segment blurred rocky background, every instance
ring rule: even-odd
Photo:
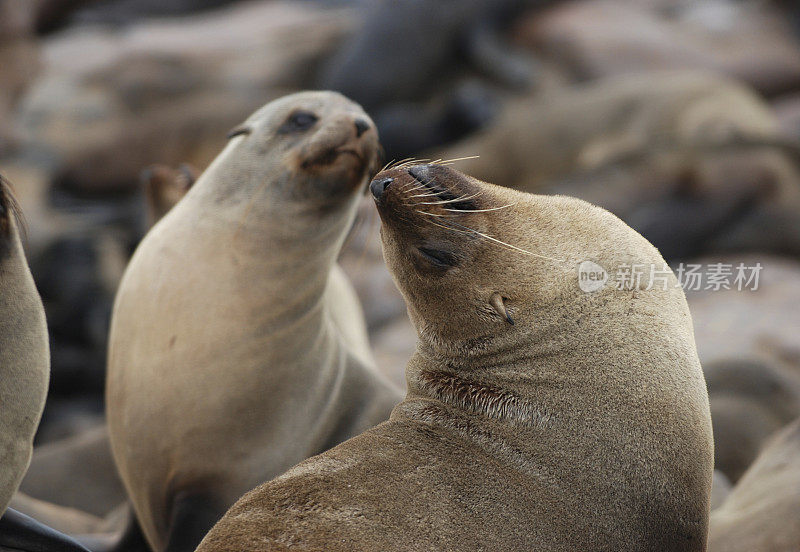
[[[49,317],[52,351],[51,391],[37,443],[54,447],[68,438],[90,439],[102,426],[106,336],[115,290],[130,255],[171,194],[181,194],[224,146],[226,132],[272,98],[301,89],[336,89],[361,103],[377,122],[388,161],[412,156],[431,159],[471,157],[454,166],[487,181],[538,193],[562,193],[581,197],[610,209],[655,243],[674,268],[687,263],[762,266],[757,289],[698,289],[688,291],[699,350],[709,382],[720,478],[735,484],[773,433],[800,415],[800,95],[800,8],[795,2],[760,0],[261,0],[0,0],[0,170],[14,185],[27,219],[27,251]],[[416,341],[402,301],[382,263],[375,208],[366,200],[340,260],[360,293],[379,367],[401,387],[404,367]]]

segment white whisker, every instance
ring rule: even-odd
[[[516,202],[498,207],[482,209],[475,209],[467,210],[448,208],[444,209],[451,212],[460,213],[467,213],[484,212],[495,211],[510,207],[516,206]]]
[[[452,203],[457,203],[469,200],[474,198],[480,195],[482,192],[481,190],[477,193],[469,196],[461,197],[450,200],[445,200],[434,202],[420,202],[419,205],[440,205]]]
[[[457,162],[462,161],[474,159],[477,159],[481,156],[477,155],[473,155],[475,156],[468,156],[457,158],[450,159],[446,160],[440,160],[438,164],[443,165],[448,165],[453,164]]]

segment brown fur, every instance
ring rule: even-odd
[[[800,378],[793,370],[785,368],[776,363],[756,358],[721,361],[707,363],[704,368],[709,394],[715,440],[715,468],[722,471],[734,484],[753,462],[770,436],[800,415]]]
[[[796,420],[776,434],[734,488],[721,507],[711,514],[709,537],[709,552],[794,552],[800,549],[800,462],[800,420]]]
[[[459,164],[459,168],[476,177],[502,185],[534,193],[550,192],[575,196],[608,209],[643,233],[669,258],[697,255],[705,251],[751,250],[799,253],[800,249],[800,145],[782,137],[779,124],[768,105],[751,90],[725,78],[683,71],[650,73],[598,81],[510,105],[499,121],[491,128],[430,157],[455,158],[480,154]]]
[[[253,114],[181,201],[148,234],[135,253],[118,292],[111,327],[107,396],[109,428],[113,454],[144,532],[154,551],[165,550],[171,537],[184,538],[185,530],[172,524],[176,516],[197,519],[179,508],[182,497],[202,506],[211,522],[197,537],[197,541],[240,495],[307,457],[320,452],[386,419],[401,395],[372,367],[363,320],[354,293],[334,262],[353,218],[361,190],[376,167],[379,150],[375,128],[361,108],[337,93],[309,92],[285,96]],[[319,119],[304,131],[287,130],[294,113],[310,112]],[[355,123],[360,120],[366,127],[361,135]]]
[[[203,540],[198,552],[286,550],[504,550],[705,550],[713,457],[709,406],[686,301],[672,276],[669,289],[602,290],[586,294],[578,288],[577,264],[590,258],[611,273],[624,263],[664,263],[652,245],[608,212],[572,198],[535,196],[482,183],[443,166],[400,166],[378,174],[372,192],[393,178],[377,201],[383,223],[381,232],[386,262],[404,296],[420,341],[407,367],[408,394],[385,423],[295,467],[244,496]],[[505,246],[464,229],[468,227],[511,245]],[[455,204],[466,213],[446,210]]]
[[[49,348],[44,310],[26,261],[19,235],[18,209],[6,181],[0,175],[0,290],[0,400],[1,409],[0,424],[0,515],[4,512],[21,481],[30,461],[33,445],[33,438],[43,411],[49,376]]]

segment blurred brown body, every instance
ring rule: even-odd
[[[197,551],[494,550],[705,550],[713,457],[708,401],[685,299],[670,272],[667,288],[616,290],[611,284],[590,294],[579,290],[577,264],[590,259],[611,273],[628,263],[664,263],[655,248],[610,213],[573,198],[534,196],[486,184],[441,166],[398,166],[379,174],[370,185],[383,221],[381,232],[386,261],[406,301],[420,341],[407,369],[408,394],[387,422],[297,466],[241,498],[207,536]]]
[[[709,535],[709,552],[793,552],[800,549],[800,420],[796,420],[775,435],[753,464],[746,472],[719,509],[715,510],[711,517]]]
[[[481,155],[460,164],[464,171],[478,178],[527,192],[570,194],[610,210],[648,238],[668,260],[700,254],[707,251],[755,250],[800,253],[800,172],[798,168],[799,146],[782,137],[778,122],[767,104],[748,88],[728,79],[694,72],[681,71],[648,73],[603,80],[528,101],[515,102],[493,127],[446,150],[432,154],[433,159]]]
[[[49,349],[46,323],[43,306],[27,264],[20,239],[15,210],[15,203],[5,181],[0,177],[0,455],[0,515],[5,511],[29,464],[33,447],[33,438],[43,411],[49,378]]]
[[[774,433],[800,415],[800,375],[775,363],[760,359],[722,360],[706,364],[704,368],[709,394],[715,441],[715,469],[721,470],[733,483],[739,480],[758,455],[764,444]]]
[[[374,170],[378,156],[377,134],[370,120],[358,106],[338,94],[321,92],[293,94],[268,104],[231,133],[231,142],[180,201],[148,234],[137,250],[119,288],[112,321],[107,392],[108,420],[113,454],[147,540],[155,551],[192,549],[211,526],[240,495],[311,455],[316,454],[386,419],[401,395],[372,368],[362,316],[354,293],[334,262],[354,216],[359,193]]]

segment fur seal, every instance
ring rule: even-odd
[[[107,414],[113,455],[146,538],[154,550],[193,550],[204,534],[242,494],[292,466],[386,419],[401,395],[372,367],[365,329],[356,296],[335,261],[355,214],[360,192],[376,169],[380,149],[374,124],[358,105],[333,92],[306,92],[287,96],[267,104],[230,133],[230,143],[170,212],[153,227],[137,249],[119,287],[112,318],[107,383]]]
[[[685,297],[671,272],[665,271],[666,285],[621,290],[609,284],[590,293],[580,289],[578,267],[586,260],[610,272],[634,263],[665,265],[654,246],[610,213],[575,198],[536,196],[486,184],[441,165],[402,165],[379,173],[370,185],[382,220],[381,234],[386,262],[404,296],[420,341],[407,367],[408,394],[385,423],[295,467],[244,496],[207,535],[197,552],[276,550],[705,550],[713,456],[708,400]]]
[[[34,435],[43,412],[49,377],[49,345],[43,305],[32,278],[22,247],[17,220],[19,210],[6,181],[0,175],[0,280],[3,292],[0,296],[0,355],[0,403],[3,407],[0,422],[0,450],[4,451],[0,474],[0,515],[4,511],[19,486],[31,459]]]
[[[790,16],[766,2],[757,4],[727,0],[711,0],[704,2],[675,2],[671,0],[650,2],[630,2],[626,0],[598,0],[591,2],[563,2],[544,13],[533,13],[517,21],[513,41],[526,49],[532,49],[547,60],[557,63],[578,82],[617,77],[659,69],[668,70],[693,69],[701,72],[723,74],[754,87],[763,96],[774,97],[797,89],[800,84],[800,52],[797,41],[788,22]]]
[[[795,552],[800,544],[800,443],[800,418],[781,430],[772,438],[753,464],[733,489],[721,507],[711,513],[708,551],[713,552],[747,552],[758,551],[781,552]]]
[[[773,434],[800,415],[800,376],[796,371],[764,358],[755,357],[713,361],[703,365],[710,400],[715,446],[715,468],[721,471],[735,484],[756,458],[766,442]]]
[[[457,158],[481,154],[479,158],[465,159],[459,167],[479,178],[528,192],[572,195],[609,209],[652,242],[668,260],[688,258],[710,251],[772,251],[784,254],[800,253],[800,145],[782,135],[778,122],[768,105],[749,88],[729,79],[688,71],[661,71],[592,82],[537,99],[512,102],[496,126],[443,151],[426,155],[432,158]]]
[[[420,2],[416,0],[376,0],[366,4],[364,23],[323,66],[319,80],[321,87],[339,91],[359,102],[374,117],[388,156],[399,159],[458,139],[487,124],[495,116],[497,99],[493,90],[475,78],[464,78],[464,74],[481,75],[515,90],[531,88],[538,76],[533,61],[506,45],[502,36],[512,20],[529,8],[540,8],[542,3],[529,0],[440,0],[436,2]]]
[[[20,211],[7,182],[0,175],[0,283],[2,287],[0,298],[0,398],[2,413],[0,420],[0,448],[3,458],[0,471],[0,550],[39,551],[87,551],[76,542],[7,506],[26,472],[32,453],[34,436],[44,408],[49,377],[49,347],[44,308],[26,261],[19,233]]]

